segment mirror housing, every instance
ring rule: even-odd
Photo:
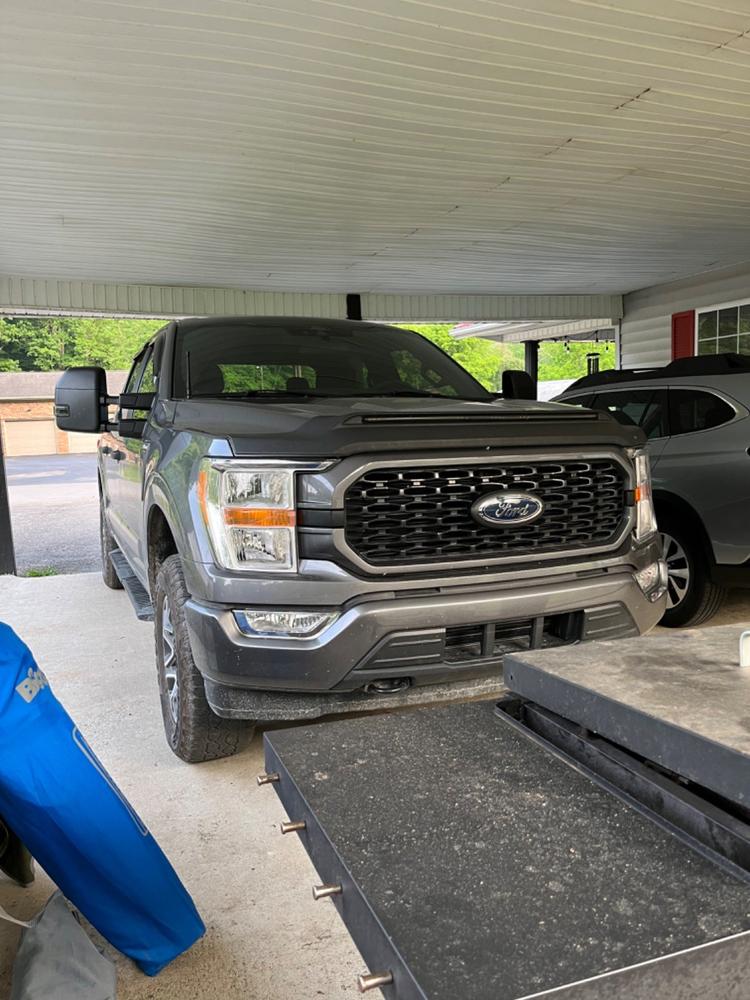
[[[57,383],[55,390],[54,414],[57,426],[61,430],[92,433],[98,433],[107,428],[107,411],[108,401],[106,373],[101,367],[77,367],[66,370]]]
[[[515,370],[509,369],[502,372],[502,394],[505,399],[516,399],[535,400],[537,396],[535,383],[533,378],[526,372],[522,370]]]

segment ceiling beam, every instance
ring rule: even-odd
[[[0,315],[75,315],[149,317],[165,317],[195,315],[285,315],[347,318],[347,294],[338,292],[268,291],[237,288],[135,284],[10,276],[0,276]],[[364,293],[359,296],[362,318],[366,320],[428,322],[457,322],[469,320],[583,320],[609,316],[615,321],[622,317],[622,297],[618,295],[525,295]],[[348,296],[350,303],[357,294],[356,290]]]

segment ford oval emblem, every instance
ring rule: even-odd
[[[538,519],[544,511],[544,503],[540,498],[528,493],[504,491],[483,495],[472,505],[471,512],[475,519],[481,523],[495,527],[506,527],[517,525],[528,524]]]

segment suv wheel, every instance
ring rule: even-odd
[[[102,574],[103,580],[107,587],[114,590],[124,589],[110,557],[110,553],[118,547],[109,527],[102,497],[100,497],[100,541]]]
[[[187,763],[197,763],[233,755],[252,734],[253,727],[248,723],[220,718],[211,709],[206,699],[203,679],[194,662],[183,608],[188,597],[179,555],[172,555],[165,560],[157,574],[154,597],[155,640],[157,669],[163,721],[168,743],[175,754]]]
[[[678,520],[667,517],[659,519],[663,550],[668,572],[667,609],[660,623],[667,627],[697,626],[707,621],[717,613],[726,596],[726,590],[713,582],[710,577],[710,567],[695,533],[688,530]]]

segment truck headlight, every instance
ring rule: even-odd
[[[633,453],[636,475],[636,485],[634,493],[634,501],[636,509],[636,520],[635,535],[637,540],[641,541],[646,539],[656,532],[657,527],[652,495],[650,465],[648,453],[644,450],[637,450]]]
[[[199,470],[197,492],[200,506],[217,562],[222,567],[237,571],[292,571],[296,569],[297,559],[295,526],[296,522],[294,474],[303,466],[265,467],[238,461],[216,462],[205,458]]]

